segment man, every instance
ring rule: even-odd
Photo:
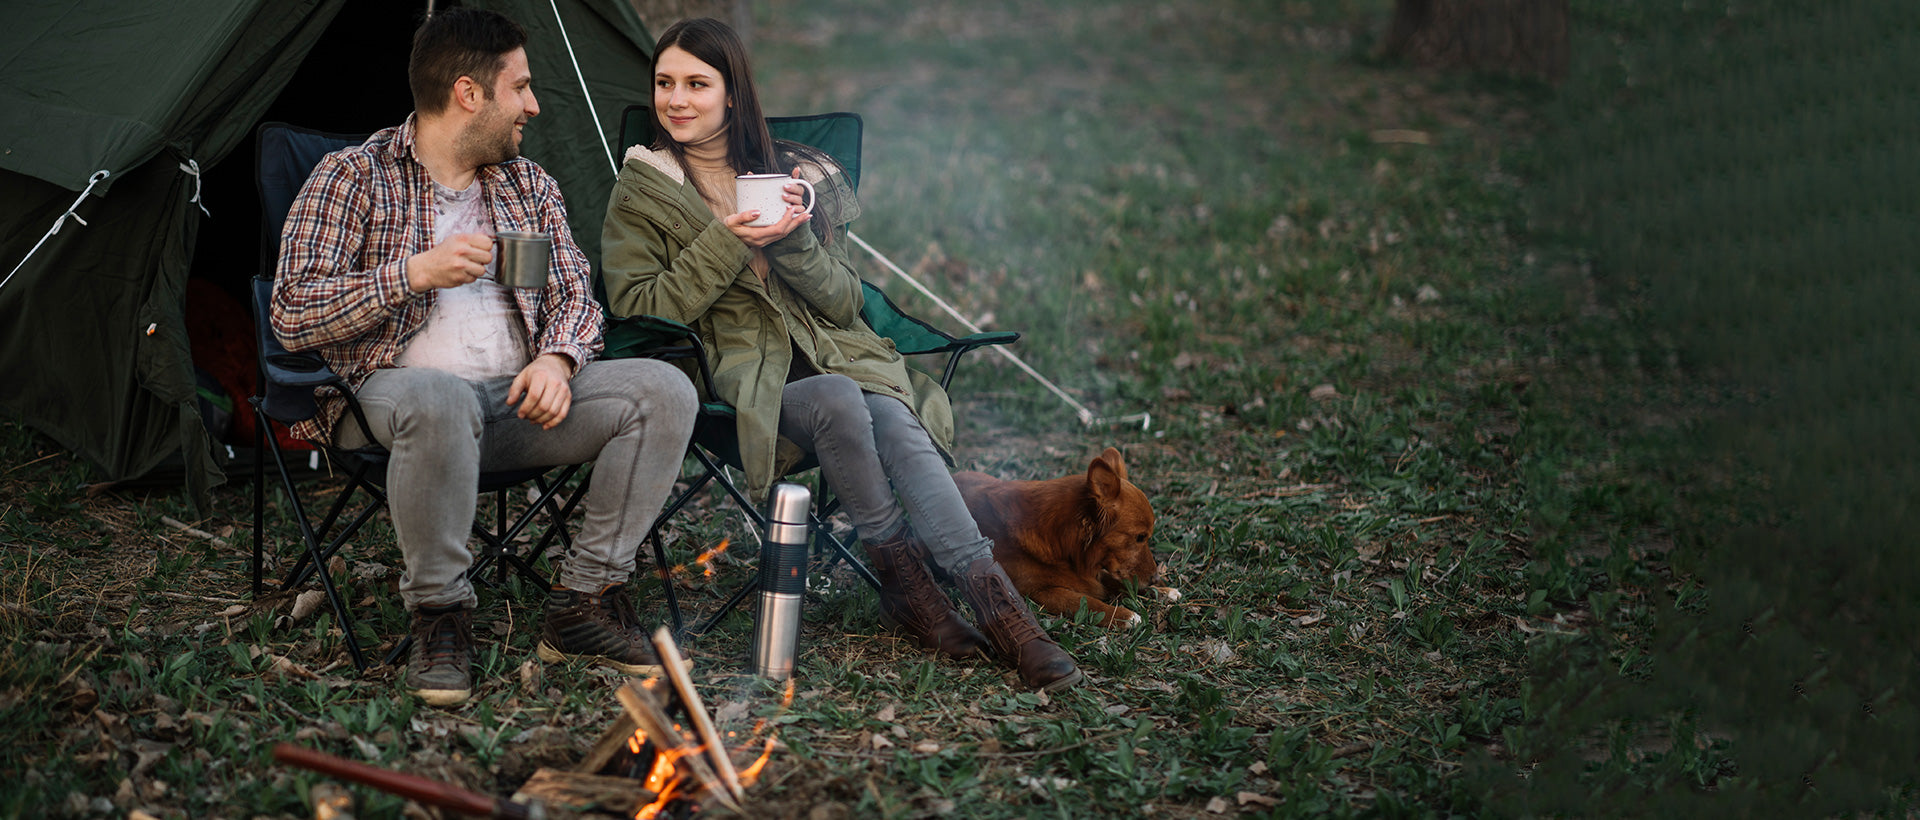
[[[451,8],[434,15],[416,31],[408,72],[416,110],[405,123],[322,159],[299,195],[286,222],[273,296],[272,327],[289,350],[317,350],[351,385],[370,429],[343,415],[344,397],[323,396],[320,414],[293,432],[351,448],[376,443],[391,451],[386,480],[394,528],[406,564],[399,591],[412,616],[413,647],[402,685],[430,704],[459,704],[470,695],[471,612],[477,597],[463,574],[473,560],[467,548],[479,472],[596,461],[579,536],[562,562],[546,605],[538,655],[545,661],[585,657],[639,676],[662,671],[624,593],[638,546],[677,476],[696,412],[696,392],[680,370],[652,359],[593,361],[602,345],[602,312],[590,295],[588,262],[570,236],[559,186],[537,163],[518,157],[522,128],[538,112],[520,26],[493,12]],[[494,281],[496,231],[544,231],[553,237],[548,285],[541,289],[505,287]]]

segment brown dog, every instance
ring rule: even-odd
[[[1157,576],[1159,567],[1148,545],[1156,517],[1145,494],[1127,480],[1127,468],[1118,450],[1110,447],[1092,461],[1086,474],[1039,481],[1002,480],[977,472],[955,473],[954,478],[983,535],[994,541],[993,553],[1018,590],[1046,611],[1072,616],[1084,602],[1089,610],[1100,614],[1102,625],[1137,625],[1142,619],[1136,612],[1112,604],[1133,584],[1146,588]],[[1178,600],[1178,590],[1153,588],[1163,600]]]

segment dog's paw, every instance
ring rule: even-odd
[[[1170,603],[1182,600],[1182,594],[1177,588],[1167,587],[1152,587],[1153,590],[1159,600]]]
[[[1140,626],[1143,622],[1142,616],[1138,613],[1125,610],[1121,610],[1126,614],[1115,619],[1114,626],[1131,629]]]

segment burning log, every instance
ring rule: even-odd
[[[726,748],[714,726],[692,682],[669,630],[662,626],[653,635],[652,642],[674,688],[690,715],[692,722],[732,801],[744,800],[744,791]]]
[[[646,742],[653,744],[657,756],[664,757],[667,766],[682,762],[701,791],[708,793],[724,805],[738,812],[741,808],[731,789],[722,783],[702,755],[702,749],[692,744],[676,729],[650,688],[628,684],[616,689],[616,694],[627,714],[633,718],[639,732],[644,733]],[[663,797],[669,793],[668,783],[659,789]],[[657,760],[653,767],[656,772],[661,771],[662,763]]]

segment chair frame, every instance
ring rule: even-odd
[[[318,526],[314,524],[271,425],[289,425],[313,416],[312,391],[323,386],[335,389],[346,399],[349,413],[366,429],[364,412],[343,378],[331,371],[317,353],[286,351],[272,331],[270,321],[271,290],[284,214],[265,189],[267,141],[271,132],[286,131],[346,146],[364,141],[366,135],[338,134],[272,122],[262,124],[256,132],[261,167],[255,169],[263,206],[261,273],[250,282],[258,355],[258,386],[249,400],[256,420],[253,499],[252,591],[256,598],[266,593],[265,460],[258,453],[269,453],[291,514],[298,526],[303,548],[299,557],[275,585],[278,591],[294,590],[316,575],[339,624],[356,670],[364,672],[368,664],[354,627],[354,617],[326,565],[369,520],[389,503],[383,487],[387,453],[378,446],[347,450],[330,441],[318,442],[319,452],[346,475],[346,485],[337,493]],[[551,583],[536,565],[556,539],[568,548],[573,543],[565,523],[584,498],[591,475],[561,502],[556,498],[584,465],[483,472],[475,493],[495,496],[490,525],[477,516],[470,533],[483,545],[464,575],[479,586],[504,586],[512,573],[543,590]],[[530,505],[510,521],[508,492],[532,482],[538,493]],[[524,556],[513,547],[516,539],[544,513],[549,523]],[[413,639],[408,635],[383,657],[382,664],[391,664],[406,653]],[[368,500],[343,522],[343,514],[361,493]],[[496,570],[491,582],[485,577],[488,569]]]
[[[876,286],[863,280],[864,321],[893,340],[902,355],[949,354],[937,380],[943,390],[949,389],[963,355],[977,348],[1017,342],[1019,332],[984,332],[958,338],[902,310]],[[722,457],[701,442],[701,432],[717,421],[731,421],[732,410],[704,405],[689,452],[701,463],[704,472],[663,510],[646,537],[664,575],[669,566],[659,530],[703,489],[716,481],[762,533],[767,527],[765,516],[725,474]],[[627,323],[655,336],[660,343],[640,355],[666,359],[693,358],[704,384],[712,384],[712,371],[703,345],[691,327],[659,317],[640,316],[623,319],[609,318],[609,326]],[[811,572],[844,560],[875,591],[881,590],[881,581],[824,522],[838,509],[839,502],[828,487],[809,512],[808,532],[813,540]],[[816,135],[836,126],[852,129],[853,156],[834,155],[857,191],[860,179],[859,145],[865,126],[858,114],[838,112],[767,119],[777,138]],[[710,631],[760,586],[757,574],[741,585],[700,627],[688,630],[671,577],[663,578],[675,635],[683,638],[702,635]],[[653,127],[650,106],[635,104],[623,110],[619,142],[622,147],[650,141]],[[913,338],[885,333],[879,327],[904,321]],[[814,467],[810,459],[791,472],[803,472]]]

